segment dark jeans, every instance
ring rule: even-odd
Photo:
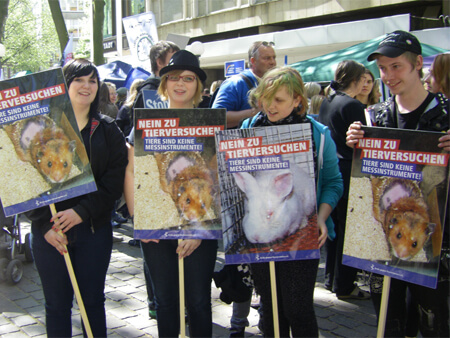
[[[178,240],[160,240],[159,244],[152,242],[146,244],[141,242],[142,253],[149,269],[155,298],[159,337],[178,337],[180,329],[178,262],[178,255],[176,251]],[[184,259],[184,268],[185,296],[189,325],[190,337],[212,337],[211,285],[218,245],[216,240],[202,240],[200,246],[189,256]]]
[[[67,234],[69,242],[68,251],[92,332],[95,337],[106,337],[106,318],[104,306],[105,297],[104,292],[105,279],[111,255],[112,245],[112,227],[107,225],[100,228],[93,233],[87,223],[82,223],[71,229]],[[33,225],[31,239],[33,253],[35,262],[41,280],[45,298],[46,320],[47,333],[48,337],[72,337],[71,311],[74,294],[64,257],[51,245],[46,241],[39,228]]]
[[[275,263],[276,276],[278,315],[279,319],[280,337],[290,337],[290,329],[293,337],[319,337],[318,326],[314,309],[313,296],[319,260],[312,260],[284,261]],[[252,263],[251,268],[256,290],[261,297],[261,303],[263,307],[263,329],[265,337],[274,337],[274,332],[272,302],[269,263]]]
[[[343,253],[345,234],[347,210],[351,168],[351,161],[339,160],[339,167],[343,178],[344,188],[344,192],[336,207],[331,214],[335,227],[336,237],[333,242],[327,245],[326,276],[326,286],[338,295],[347,295],[351,293],[355,287],[354,282],[355,282],[358,269],[342,264]]]
[[[422,337],[449,337],[450,334],[448,322],[449,318],[449,306],[448,302],[449,288],[448,272],[441,266],[439,274],[442,278],[438,281],[436,289],[429,288],[419,285],[391,278],[388,306],[384,336],[387,337],[405,337],[406,334],[415,334],[418,326]],[[378,319],[381,303],[383,282],[384,276],[373,274],[370,281],[371,297]],[[411,311],[415,311],[412,316],[416,316],[417,322],[411,327],[406,326],[411,324]]]

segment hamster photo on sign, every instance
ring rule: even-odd
[[[135,196],[134,237],[142,239],[181,239],[185,238],[216,239],[221,237],[220,200],[217,171],[217,164],[214,135],[217,130],[223,130],[225,126],[225,109],[135,109]]]
[[[310,259],[319,257],[314,164],[312,144],[312,135],[310,125],[293,125],[220,131],[216,133],[216,143],[219,173],[222,226],[226,263],[234,263]]]

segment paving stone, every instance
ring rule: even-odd
[[[113,291],[108,293],[105,295],[108,299],[109,298],[114,301],[120,301],[128,298],[128,295],[122,292],[117,291]]]
[[[126,284],[127,285],[117,287],[116,290],[122,292],[131,296],[134,293],[139,292],[141,291],[137,288],[133,286]]]
[[[133,311],[125,307],[118,307],[113,309],[112,309],[108,312],[110,313],[117,317],[117,318],[122,319],[128,318],[136,316],[136,315],[135,311]]]
[[[123,271],[125,273],[133,276],[138,274],[142,272],[142,267],[138,268],[139,267],[129,266],[124,268]]]
[[[133,311],[140,310],[138,309],[148,308],[148,306],[146,302],[145,303],[132,298],[128,298],[124,300],[121,303],[122,306],[126,306],[129,309]]]
[[[342,315],[336,315],[332,317],[332,319],[335,323],[339,324],[348,328],[356,328],[356,327],[361,325],[361,323],[360,322],[353,319],[353,318]]]
[[[0,326],[3,325],[9,324],[11,323],[10,320],[9,320],[0,314]]]
[[[127,273],[123,272],[122,273],[123,269],[121,272],[113,274],[114,277],[120,280],[125,281],[126,281],[133,278],[133,276]]]
[[[0,328],[0,336],[2,336],[13,333],[18,332],[20,331],[18,327],[15,325],[11,324],[7,324],[5,325],[1,325]]]
[[[127,323],[139,330],[141,330],[150,326],[153,325],[152,320],[151,321],[147,315],[147,317],[143,316],[133,316],[135,317],[131,317],[124,319]]]
[[[131,326],[124,326],[126,327],[122,327],[115,330],[115,332],[123,337],[141,337],[145,336],[145,333]]]
[[[2,338],[24,338],[28,337],[28,335],[22,332],[13,332],[15,333],[10,333],[2,335]]]
[[[27,298],[16,301],[16,305],[24,309],[35,307],[41,304],[34,299],[35,298],[29,297]]]
[[[124,286],[127,285],[125,281],[115,278],[113,278],[109,280],[105,283],[110,287],[112,287],[116,288],[120,286]]]
[[[22,315],[15,317],[11,318],[11,321],[16,325],[19,327],[25,326],[37,323],[35,319],[32,317],[28,315]]]
[[[46,329],[43,325],[39,324],[34,324],[36,325],[29,325],[21,328],[28,336],[33,337],[34,337],[47,334],[46,333]]]
[[[338,326],[339,325],[335,322],[328,319],[318,318],[317,319],[319,328],[323,330],[330,331],[331,331],[335,330]]]

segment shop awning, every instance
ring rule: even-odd
[[[379,72],[375,61],[367,62],[367,56],[377,49],[379,42],[385,37],[384,35],[379,37],[327,54],[321,56],[288,65],[298,70],[302,76],[304,82],[309,82],[313,81],[320,82],[325,82],[333,80],[335,71],[338,64],[344,60],[351,59],[361,63],[371,70],[375,77],[375,78],[379,78]],[[425,57],[446,52],[444,49],[422,43],[422,55]]]

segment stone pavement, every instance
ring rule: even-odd
[[[105,287],[108,333],[108,337],[157,337],[157,330],[156,321],[148,318],[147,298],[140,248],[128,245],[128,240],[132,238],[132,227],[126,224],[114,231],[114,236],[122,241],[114,243],[112,256]],[[0,337],[45,337],[45,321],[44,298],[41,289],[39,277],[33,263],[26,263],[23,254],[16,257],[23,262],[24,270],[21,281],[13,286],[4,282],[0,284]],[[321,337],[375,337],[377,329],[376,317],[370,300],[356,300],[342,301],[337,299],[334,294],[323,288],[324,264],[322,259],[319,269],[315,292],[315,308]],[[231,306],[221,302],[219,298],[220,290],[216,288],[213,281],[212,286],[213,337],[228,337],[231,312]],[[246,337],[261,336],[257,326],[259,317],[257,311],[252,308],[249,317],[250,326],[246,330]],[[73,327],[73,336],[78,337],[82,336],[79,311],[75,301],[72,319]],[[224,263],[223,251],[219,251],[215,270],[219,270]],[[29,224],[21,222],[22,236],[29,232]],[[2,234],[0,241],[6,240]],[[362,288],[367,290],[367,286],[362,284]]]

